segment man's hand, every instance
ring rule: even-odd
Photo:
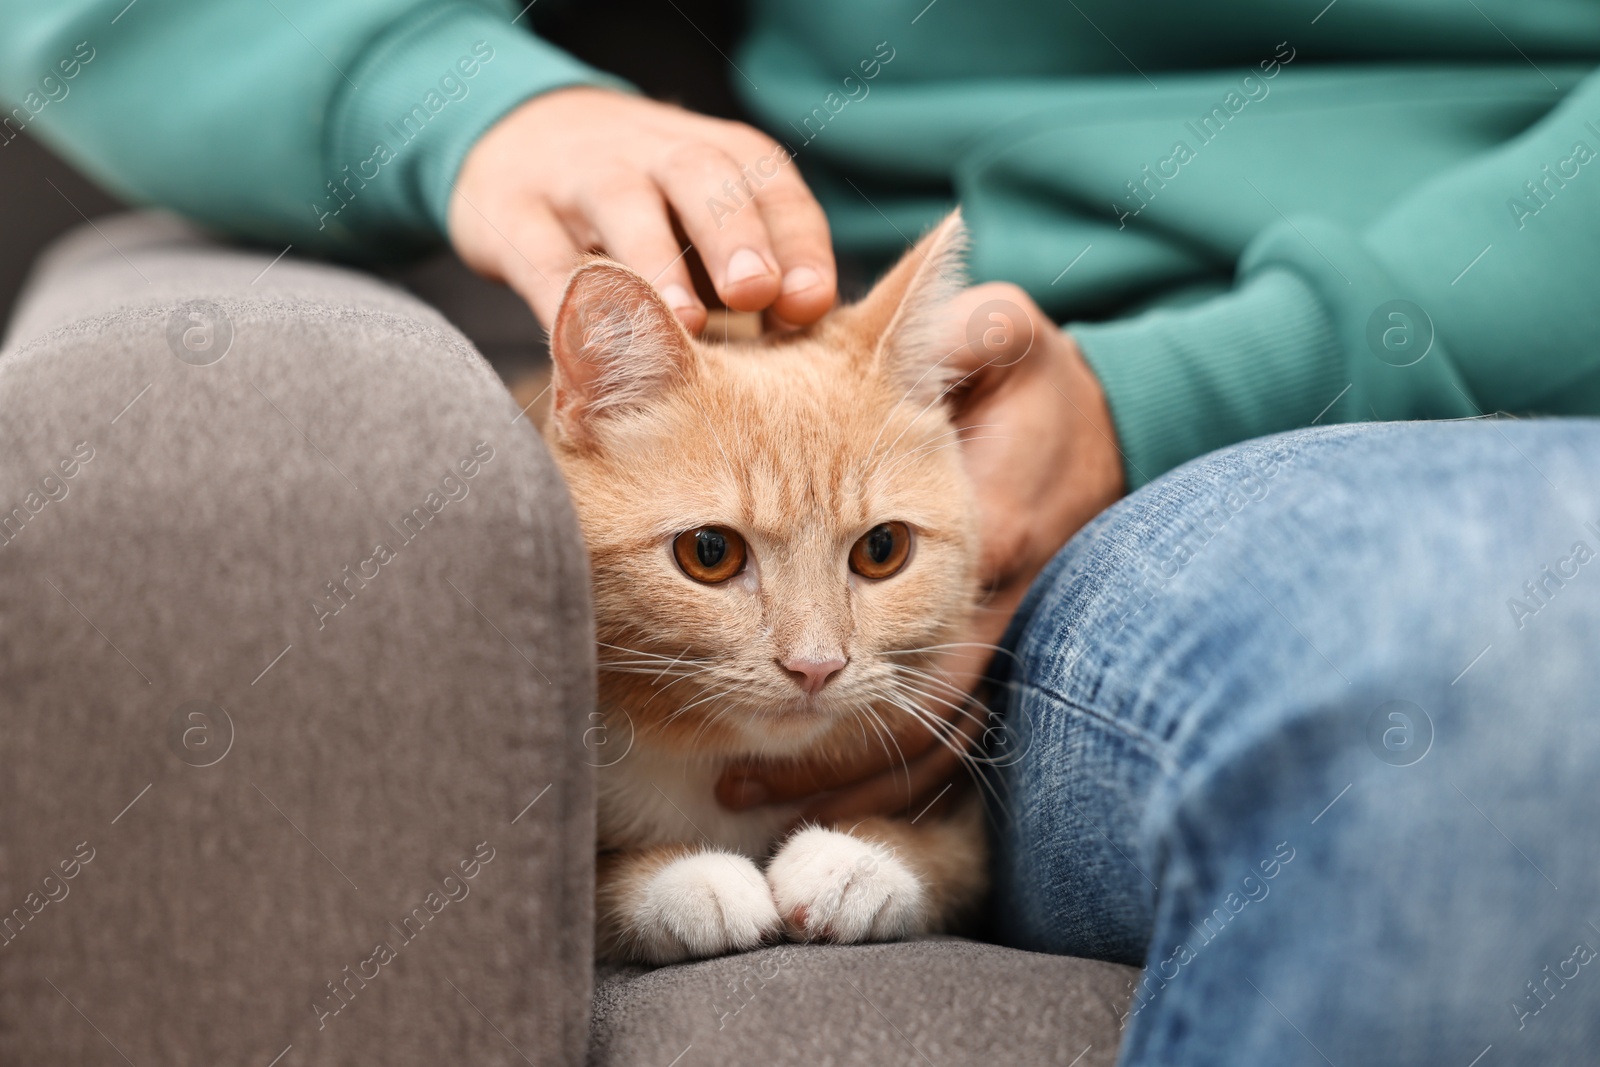
[[[964,461],[977,495],[981,545],[980,572],[987,595],[977,610],[968,648],[941,667],[963,690],[975,688],[1027,588],[1070,537],[1127,491],[1109,408],[1099,383],[1071,336],[1057,326],[1020,287],[994,282],[968,289],[952,304],[951,325],[960,324],[965,336],[950,339],[957,354],[950,360],[968,377],[956,399],[955,422],[962,431]]]
[[[767,311],[779,321],[800,326],[816,320],[832,306],[836,292],[836,274],[826,218],[786,152],[769,137],[743,124],[719,120],[612,90],[578,87],[553,91],[524,103],[491,128],[469,152],[457,177],[447,219],[453,245],[470,268],[513,287],[547,327],[552,323],[566,279],[583,251],[602,251],[649,278],[692,333],[700,331],[707,311],[697,296],[675,222],[697,251],[720,301],[736,311]]]
[[[964,644],[952,649],[939,668],[962,691],[975,688],[1027,587],[1072,534],[1127,491],[1120,457],[1104,392],[1070,336],[1058,328],[1018,286],[993,282],[966,290],[951,304],[948,320],[949,363],[965,378],[955,395],[954,420],[962,432],[964,461],[976,490],[982,543],[980,570],[987,591]],[[904,743],[909,764],[889,766],[882,752],[853,766],[765,765],[731,769],[718,784],[718,799],[729,808],[809,798],[808,814],[824,820],[913,811],[933,798],[959,771],[959,756],[929,736],[915,755]],[[965,749],[996,724],[944,713],[961,727],[951,738],[954,748]]]

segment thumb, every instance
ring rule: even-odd
[[[1033,348],[1037,338],[1039,314],[1032,300],[1017,286],[1007,283],[991,283],[970,288],[957,295],[950,303],[942,335],[947,366],[958,376],[966,379],[964,393],[982,393],[985,385],[1022,360]]]

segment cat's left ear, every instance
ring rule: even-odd
[[[959,373],[951,364],[945,341],[950,331],[942,316],[949,301],[966,286],[964,259],[968,244],[967,231],[958,208],[931,230],[879,281],[862,301],[841,314],[869,339],[875,359],[892,379],[905,387],[909,399],[930,404]]]
[[[578,268],[569,279],[549,340],[553,365],[552,414],[562,435],[573,441],[590,440],[599,421],[646,403],[686,375],[693,364],[693,350],[688,334],[648,281],[631,269],[609,260],[595,259]]]

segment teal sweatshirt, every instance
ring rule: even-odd
[[[1491,411],[1600,414],[1600,76],[1600,5],[1576,0],[1334,0],[1225,2],[1052,0],[758,0],[730,76],[752,112],[790,148],[827,209],[840,250],[882,262],[958,201],[972,228],[974,278],[1016,280],[1072,331],[1105,386],[1132,486],[1225,443],[1317,422],[1469,416]],[[372,257],[439,242],[455,173],[475,138],[522,100],[560,85],[620,84],[533,37],[520,3],[383,0],[204,2],[196,0],[0,0],[0,147],[25,127],[126,199],[168,206],[227,233],[336,255]]]

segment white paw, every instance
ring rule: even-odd
[[[927,892],[920,878],[886,846],[831,830],[810,827],[791,836],[770,863],[766,872],[779,911],[792,937],[849,943],[893,939],[924,931],[926,924]]]
[[[742,855],[707,851],[677,859],[657,872],[646,884],[634,923],[640,953],[647,962],[661,964],[752,949],[779,931],[781,925],[766,878],[755,864]]]

